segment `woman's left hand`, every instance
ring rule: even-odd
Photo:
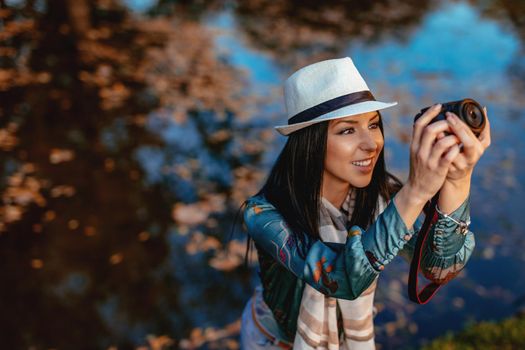
[[[456,156],[449,168],[445,182],[450,182],[452,183],[464,180],[469,181],[474,167],[477,163],[484,152],[490,145],[491,141],[489,120],[485,106],[483,109],[486,121],[485,127],[478,137],[476,137],[469,127],[458,117],[453,113],[447,112],[446,114],[447,120],[453,132],[458,138],[463,145],[463,151]]]

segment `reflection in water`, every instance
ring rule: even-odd
[[[242,138],[232,134],[234,115],[240,119],[243,106],[242,81],[236,72],[214,54],[208,32],[196,22],[159,20],[137,21],[129,17],[125,8],[106,2],[74,1],[38,6],[30,2],[19,8],[4,8],[0,14],[8,29],[1,37],[6,48],[2,61],[2,160],[3,168],[0,249],[2,286],[0,300],[2,310],[0,343],[7,348],[107,348],[112,345],[124,348],[145,344],[148,335],[168,335],[176,339],[189,336],[193,327],[207,325],[207,318],[233,322],[237,318],[235,312],[226,317],[218,317],[226,310],[232,310],[244,300],[246,274],[228,275],[207,266],[209,257],[218,269],[228,269],[230,255],[212,254],[221,251],[225,228],[229,226],[236,202],[230,205],[226,198],[243,198],[255,174],[245,174],[244,163],[256,161],[259,150],[252,146],[249,150]],[[193,147],[155,127],[155,123],[173,125],[192,134]],[[203,221],[191,222],[198,211],[190,209],[181,219],[179,213],[185,202],[201,203],[200,212],[208,213]],[[150,346],[171,342],[163,337],[149,337]],[[202,233],[186,231],[202,228],[216,240],[204,239]],[[233,197],[231,187],[238,182],[238,190]],[[215,245],[204,246],[211,240]]]
[[[260,51],[269,53],[274,58],[277,64],[294,68],[303,66],[314,61],[340,56],[342,52],[352,40],[358,38],[369,43],[376,42],[386,37],[403,40],[418,23],[430,8],[431,1],[418,1],[414,0],[402,1],[395,0],[367,1],[290,1],[269,1],[241,1],[235,9],[240,28],[249,39],[250,44]]]
[[[135,56],[123,51],[139,37],[136,28],[124,23],[123,12],[117,9],[91,9],[97,25],[79,17],[86,2],[71,3],[47,7],[47,13],[29,7],[19,11],[3,10],[3,18],[10,30],[7,42],[15,51],[16,56],[4,58],[4,65],[12,76],[2,90],[3,112],[16,127],[17,146],[2,154],[5,178],[2,188],[11,197],[3,200],[2,217],[11,222],[0,236],[2,286],[1,295],[2,348],[42,347],[71,348],[81,345],[85,348],[106,348],[113,342],[130,345],[133,339],[123,332],[149,322],[167,330],[173,322],[165,307],[179,311],[177,281],[166,272],[151,274],[152,269],[158,269],[169,252],[164,237],[171,222],[169,202],[160,187],[145,188],[141,183],[142,168],[132,157],[134,150],[142,144],[161,144],[157,136],[145,132],[140,123],[141,115],[156,106],[156,101],[148,98],[147,85],[135,78],[130,68],[140,66],[143,47],[135,46]],[[185,317],[182,312],[174,326],[182,331]],[[112,323],[119,323],[123,329],[111,330]],[[20,220],[13,220],[12,212],[18,212]]]
[[[442,39],[450,48],[455,37],[445,30],[438,36],[440,23],[468,18],[488,22],[477,30],[505,35],[498,58],[470,63],[471,81],[478,79],[476,67],[482,67],[490,84],[479,83],[479,100],[489,101],[496,118],[494,140],[504,131],[511,140],[493,145],[473,190],[479,252],[466,273],[441,291],[439,302],[417,309],[406,301],[406,264],[393,264],[377,295],[377,338],[384,348],[410,347],[447,330],[460,328],[464,320],[508,316],[512,303],[525,288],[519,277],[510,282],[508,276],[520,276],[520,247],[524,247],[518,219],[524,205],[508,199],[511,193],[523,194],[523,156],[514,149],[522,148],[523,115],[520,103],[525,79],[521,47],[505,29],[507,25],[524,42],[523,8],[519,2],[500,0],[439,5],[432,1],[323,2],[219,1],[155,1],[145,17],[132,16],[128,9],[112,1],[54,1],[1,3],[0,19],[3,23],[0,80],[0,153],[2,168],[0,219],[0,276],[4,287],[0,289],[0,344],[7,348],[132,348],[137,346],[195,348],[236,348],[238,319],[256,276],[241,265],[244,249],[242,241],[225,242],[240,204],[261,185],[273,145],[283,140],[275,139],[266,113],[277,104],[249,95],[256,82],[232,65],[240,55],[267,56],[274,70],[285,73],[312,61],[346,54],[348,50],[382,93],[404,102],[389,125],[398,131],[390,161],[398,169],[405,168],[407,115],[431,98],[448,98],[452,89],[463,95],[473,90],[457,82],[467,69],[450,67],[452,55],[445,54],[434,72],[423,70],[432,55],[420,45]],[[224,13],[232,14],[236,50],[220,56],[207,22]],[[477,49],[494,50],[497,34]],[[458,25],[471,39],[479,40],[475,33]],[[506,266],[507,276],[497,269],[496,261]],[[513,88],[498,88],[509,78]],[[266,71],[259,71],[255,78],[264,80]],[[487,312],[486,302],[499,306]],[[248,44],[239,43],[238,33]],[[510,79],[502,68],[510,70]]]

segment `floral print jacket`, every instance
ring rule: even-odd
[[[295,333],[297,320],[304,284],[307,283],[324,294],[335,298],[354,299],[367,289],[389,262],[399,254],[410,260],[412,256],[421,222],[417,220],[412,229],[408,229],[397,211],[394,201],[390,200],[383,212],[378,215],[374,223],[365,231],[357,226],[347,227],[349,234],[345,244],[327,243],[311,238],[307,234],[304,242],[296,240],[289,227],[280,213],[263,195],[259,194],[248,199],[244,215],[244,221],[250,236],[254,241],[258,252],[264,301],[271,310],[275,321],[265,317],[266,328],[276,328],[271,323],[277,323],[279,336],[286,341],[291,341]],[[446,283],[460,272],[470,257],[475,244],[473,232],[460,233],[455,222],[438,214],[438,220],[429,233],[423,253],[421,267],[425,277],[437,283]],[[450,216],[457,220],[466,221],[469,216],[469,197]]]

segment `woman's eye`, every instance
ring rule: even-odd
[[[342,130],[338,133],[343,135],[350,134],[354,133],[354,128],[347,128]]]
[[[373,127],[371,128],[375,129],[379,127],[379,123],[376,122],[376,123],[371,124],[370,127]]]

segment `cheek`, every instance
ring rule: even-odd
[[[382,150],[384,146],[384,138],[380,130],[378,129],[376,129],[374,133],[371,134],[371,137],[376,145],[376,153],[379,154]]]
[[[377,153],[379,154],[383,148],[384,146],[384,139],[381,134],[376,140],[377,148]]]
[[[333,171],[334,164],[336,164],[340,161],[338,161],[340,152],[339,150],[340,146],[339,143],[334,141],[329,138],[327,141],[327,146],[325,160],[324,165],[325,169],[329,171]]]
[[[332,165],[340,163],[342,161],[351,159],[352,155],[355,151],[356,147],[350,142],[338,142],[334,141],[327,144],[327,150],[326,159],[327,163],[331,163]]]

